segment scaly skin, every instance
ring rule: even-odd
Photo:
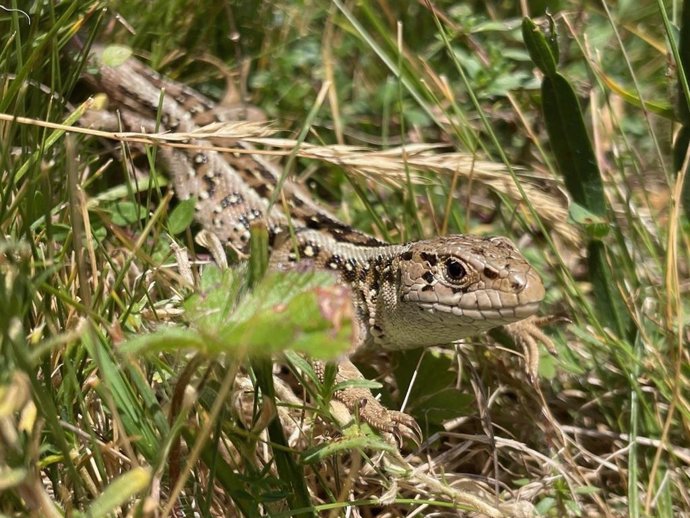
[[[342,280],[351,286],[357,341],[355,348],[376,347],[392,350],[448,344],[467,336],[480,334],[492,328],[521,321],[533,315],[544,297],[544,289],[540,276],[507,238],[453,235],[399,245],[388,244],[346,225],[315,203],[301,187],[288,179],[282,185],[282,193],[290,209],[289,219],[276,205],[270,206],[269,200],[279,182],[280,172],[274,165],[255,155],[224,154],[204,149],[172,149],[162,145],[160,152],[170,173],[176,194],[181,199],[196,198],[196,220],[222,243],[241,252],[248,251],[249,225],[256,220],[265,220],[273,249],[271,267],[281,269],[309,266],[338,272]],[[136,60],[131,59],[117,68],[99,66],[99,75],[86,77],[95,87],[105,92],[119,106],[122,121],[131,131],[152,130],[160,105],[162,125],[172,131],[191,132],[206,124],[238,119],[238,110],[223,109],[190,88],[163,78]],[[414,438],[419,435],[419,428],[409,415],[384,409],[366,389],[346,389],[337,395],[350,409],[357,408],[362,418],[380,430]],[[527,335],[522,341],[533,355],[537,340],[546,338],[538,329],[522,324],[518,331]],[[339,366],[337,381],[362,377],[354,366],[345,359]],[[195,140],[200,147],[209,147],[214,141]],[[291,224],[294,238],[287,238]],[[161,105],[161,87],[166,89]],[[322,371],[323,365],[316,363],[317,370]]]

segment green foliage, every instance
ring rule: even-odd
[[[370,435],[359,435],[351,436],[347,434],[342,438],[332,442],[314,447],[303,452],[303,460],[305,464],[316,464],[324,461],[331,457],[350,452],[354,450],[364,450],[376,452],[388,452],[392,453],[396,451],[395,446],[377,437]]]
[[[605,243],[601,239],[605,237],[606,227],[601,221],[608,215],[602,178],[584,122],[580,105],[572,87],[566,78],[557,71],[559,51],[553,20],[549,17],[550,32],[545,36],[529,18],[523,19],[523,37],[532,58],[545,75],[541,89],[542,108],[551,145],[566,187],[574,202],[594,216],[593,227],[589,224],[586,228],[591,240],[587,252],[589,272],[596,296],[594,302],[604,324],[613,328],[620,336],[630,335],[630,319],[621,300],[622,290],[614,276],[608,261]]]
[[[110,211],[113,223],[117,225],[124,226],[131,225],[146,218],[147,216],[147,209],[144,207],[134,202],[124,200],[112,204]]]
[[[246,290],[246,269],[222,270],[211,266],[204,270],[201,281],[201,288],[185,302],[185,315],[190,328],[164,327],[154,332],[133,337],[120,347],[121,352],[132,354],[190,349],[207,354],[227,353],[237,357],[246,355],[268,357],[274,353],[289,349],[306,353],[319,358],[333,358],[349,347],[350,323],[344,320],[338,330],[320,308],[324,297],[332,296],[328,289],[336,284],[334,276],[326,272],[273,272],[264,277],[252,291]]]
[[[678,81],[677,110],[678,119],[682,125],[674,144],[674,172],[681,173],[687,160],[687,154],[690,147],[690,19],[690,1],[683,1],[681,30],[677,50],[674,44],[674,39],[670,40],[677,64]],[[682,188],[682,200],[685,212],[686,218],[690,220],[690,177],[685,170],[685,178]],[[668,21],[665,19],[666,27],[670,27]]]
[[[152,474],[150,468],[138,467],[127,472],[118,478],[112,481],[103,493],[95,500],[90,504],[88,510],[83,513],[75,513],[76,518],[97,518],[110,516],[117,511],[131,498],[148,488],[151,482]]]
[[[426,427],[427,431],[432,432],[440,430],[444,422],[455,417],[467,414],[475,399],[465,391],[453,386],[456,375],[453,368],[454,360],[451,355],[417,350],[401,353],[394,372],[398,386],[405,387],[411,386],[412,390],[409,395],[410,405],[407,411],[416,417],[419,423]],[[415,382],[411,383],[414,376]]]
[[[397,515],[480,509],[475,500],[458,499],[460,486],[491,507],[525,494],[544,516],[681,516],[689,513],[685,485],[688,462],[688,314],[687,173],[682,197],[677,184],[688,147],[688,2],[418,2],[198,2],[155,0],[148,2],[61,1],[5,4],[0,17],[0,136],[0,512],[4,516],[27,516],[42,501],[41,515],[144,515],[149,505],[175,507],[169,513],[205,516],[314,514],[350,506]],[[523,249],[548,286],[543,312],[567,313],[573,324],[546,329],[561,354],[541,365],[539,386],[524,381],[524,364],[493,339],[476,337],[454,350],[373,354],[360,366],[371,381],[345,383],[376,390],[388,408],[403,408],[417,418],[428,442],[402,462],[389,444],[365,426],[341,427],[325,406],[339,384],[319,381],[309,363],[293,352],[284,354],[308,393],[280,373],[297,397],[289,400],[273,382],[272,355],[288,347],[329,359],[345,352],[352,327],[323,313],[323,300],[346,301],[327,274],[263,274],[267,263],[265,235],[258,231],[250,266],[234,264],[228,271],[205,265],[207,254],[193,244],[193,202],[172,202],[155,147],[144,151],[80,134],[65,146],[66,129],[22,123],[15,116],[73,126],[82,120],[91,91],[78,79],[85,66],[84,48],[94,41],[119,44],[106,59],[120,61],[131,51],[158,70],[220,100],[233,73],[242,96],[260,105],[278,125],[309,143],[344,143],[386,148],[425,140],[502,162],[527,176],[498,175],[496,181],[519,191],[526,177],[546,193],[564,189],[570,198],[568,228],[579,230],[575,242],[564,240],[542,217],[553,209],[536,195],[515,204],[477,177],[430,175],[389,188],[390,177],[356,177],[316,161],[295,161],[290,169],[342,218],[394,242],[450,232],[508,235]],[[174,266],[173,244],[189,251],[190,274],[182,277]],[[314,101],[325,80],[331,81],[327,99],[318,107]],[[538,30],[547,5],[549,32]],[[180,482],[179,498],[170,500],[175,483]]]
[[[193,220],[196,201],[197,200],[191,199],[181,201],[171,212],[168,221],[168,229],[172,235],[176,235],[181,233],[187,229],[191,224]]]

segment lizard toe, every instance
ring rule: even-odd
[[[539,351],[538,344],[541,343],[551,355],[557,356],[557,350],[555,345],[551,338],[542,331],[542,327],[556,323],[571,323],[567,317],[553,315],[542,317],[534,315],[521,321],[503,326],[503,328],[513,340],[518,345],[523,349],[526,362],[526,370],[531,382],[535,383],[538,377],[539,359]]]
[[[359,410],[358,412],[360,419],[368,424],[375,429],[385,434],[389,434],[395,437],[398,446],[402,446],[407,439],[417,446],[420,446],[423,436],[422,431],[414,418],[406,413],[387,409],[373,398],[363,398],[358,405]]]
[[[393,433],[400,448],[404,444],[405,440],[411,441],[416,447],[420,446],[423,439],[423,434],[420,427],[414,418],[409,415],[399,411],[389,411],[389,417],[395,429]]]

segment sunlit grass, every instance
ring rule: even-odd
[[[667,68],[670,33],[657,3],[603,9],[573,5],[556,14],[560,51],[559,70],[575,87],[604,188],[605,211],[599,227],[571,205],[544,124],[540,83],[543,77],[530,60],[520,30],[522,15],[542,16],[509,8],[445,4],[397,6],[387,3],[202,3],[190,9],[188,2],[118,3],[75,2],[39,3],[28,12],[0,9],[0,132],[0,337],[0,514],[50,516],[166,511],[211,516],[227,513],[289,515],[291,511],[344,513],[345,502],[374,515],[442,512],[451,505],[495,516],[513,516],[522,499],[547,516],[605,515],[678,516],[687,513],[688,425],[688,224],[681,204],[683,175],[675,173],[672,145],[675,128],[668,91],[677,91],[675,68]],[[221,101],[232,74],[240,95],[260,106],[290,140],[261,150],[281,156],[322,202],[358,228],[396,242],[458,231],[511,236],[543,276],[548,289],[543,313],[565,314],[573,323],[547,329],[559,351],[558,358],[543,356],[539,388],[529,384],[521,358],[487,336],[454,348],[374,356],[362,370],[383,383],[382,400],[397,409],[403,399],[426,433],[423,449],[397,459],[379,437],[359,425],[343,429],[328,406],[329,393],[297,355],[287,354],[291,364],[304,369],[277,378],[273,389],[267,361],[247,362],[254,351],[231,348],[249,337],[207,324],[216,299],[231,316],[238,306],[247,317],[251,283],[220,284],[188,224],[190,212],[167,192],[165,171],[155,165],[155,146],[136,147],[142,136],[67,134],[82,116],[89,90],[77,78],[89,67],[81,48],[93,40],[127,45],[153,67]],[[620,299],[621,326],[609,324],[585,257],[593,241],[602,245],[608,290]],[[370,153],[332,145],[366,146]],[[447,145],[419,151],[419,143]],[[227,275],[247,275],[242,266]],[[253,397],[258,384],[266,397]]]

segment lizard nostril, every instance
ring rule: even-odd
[[[516,275],[517,276],[514,276],[512,281],[511,286],[513,290],[519,293],[520,292],[524,289],[527,283],[526,279],[525,277]]]

